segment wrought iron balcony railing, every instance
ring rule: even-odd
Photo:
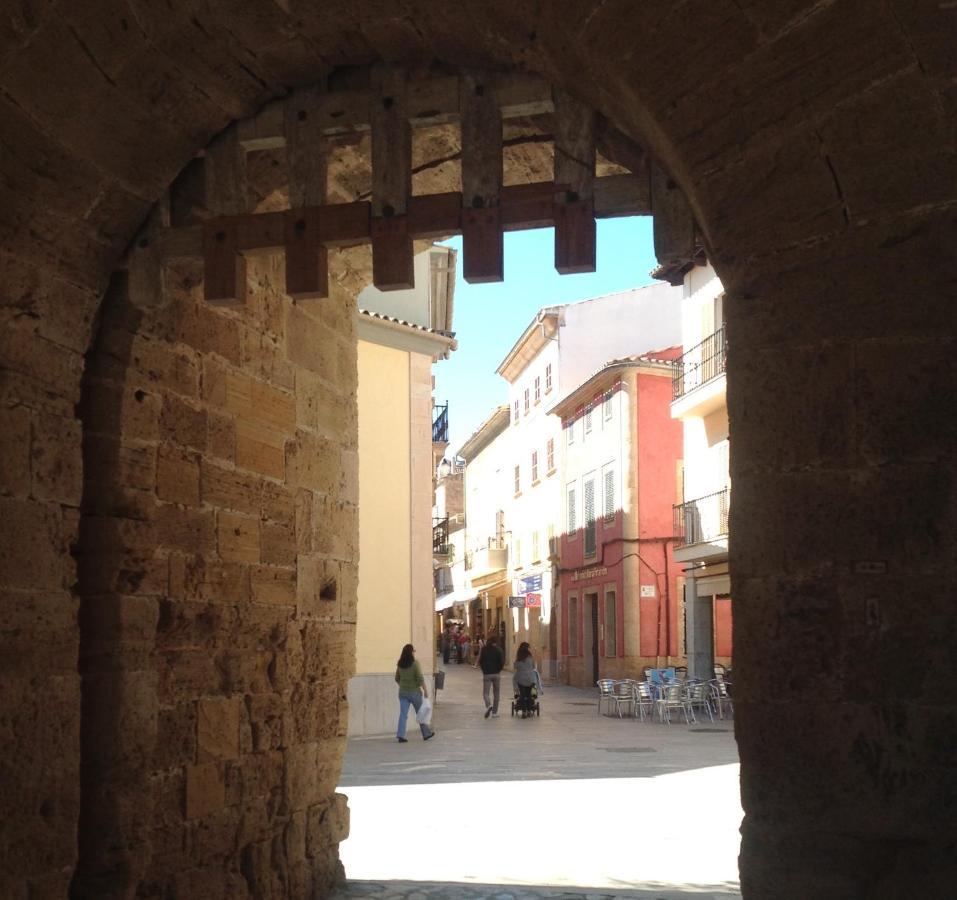
[[[674,506],[674,532],[679,538],[678,546],[681,547],[710,542],[728,536],[729,514],[729,489],[726,489]]]
[[[435,406],[433,410],[432,439],[432,443],[448,443],[448,403],[441,406]]]
[[[705,384],[725,372],[727,345],[725,327],[723,326],[703,341],[686,352],[674,363],[673,374],[673,401],[698,387]]]
[[[447,517],[433,519],[433,554],[445,554],[448,552],[449,518]]]

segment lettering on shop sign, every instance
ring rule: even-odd
[[[606,567],[594,567],[592,568],[578,570],[572,573],[572,577],[571,579],[573,582],[606,575],[608,571]]]

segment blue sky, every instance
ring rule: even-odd
[[[653,251],[651,216],[599,220],[597,236],[597,271],[589,274],[559,275],[554,269],[554,230],[546,228],[505,234],[505,280],[499,284],[469,285],[462,279],[461,238],[446,242],[460,251],[455,292],[453,324],[459,346],[449,360],[434,365],[436,402],[449,401],[450,450],[456,450],[496,406],[507,401],[507,383],[494,371],[540,307],[597,296],[651,283],[648,273],[656,264]]]

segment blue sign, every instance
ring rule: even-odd
[[[542,586],[542,576],[541,573],[521,578],[522,587],[520,592],[524,594],[535,592],[536,593],[541,592]]]

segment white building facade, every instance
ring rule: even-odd
[[[685,573],[686,640],[689,673],[711,679],[715,662],[730,667],[732,652],[731,591],[728,558],[730,493],[729,436],[725,368],[727,345],[724,323],[724,294],[722,285],[710,264],[694,266],[685,276],[681,306],[683,354],[675,368],[671,414],[682,422],[684,450],[683,501],[675,507],[675,528],[681,539],[674,555]]]

